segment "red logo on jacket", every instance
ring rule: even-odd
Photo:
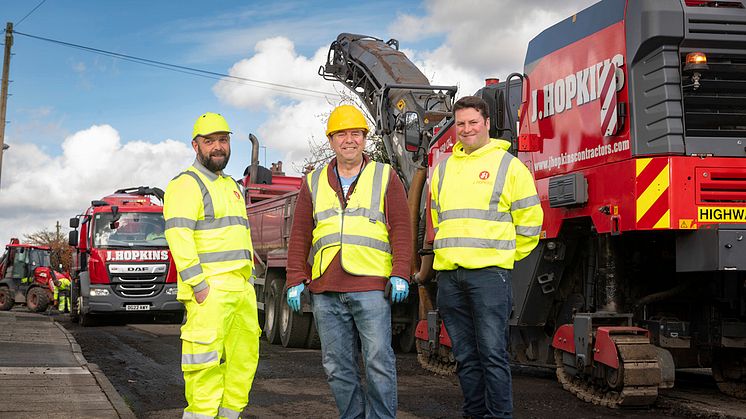
[[[479,178],[482,180],[486,180],[490,177],[490,173],[487,171],[483,171],[479,174]]]
[[[240,193],[239,195],[238,191],[234,191],[233,190],[234,194],[239,201],[241,198]]]

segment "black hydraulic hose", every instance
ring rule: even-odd
[[[641,298],[635,303],[633,307],[635,310],[645,305],[650,304],[656,302],[665,300],[675,296],[687,290],[691,285],[692,281],[690,280],[682,283],[668,290],[650,294]]]
[[[505,98],[506,108],[508,120],[508,128],[511,134],[511,141],[514,152],[517,152],[518,145],[517,142],[517,134],[514,126],[515,122],[513,119],[512,111],[510,105],[510,83],[511,79],[517,77],[521,79],[521,82],[523,82],[525,75],[521,73],[513,73],[509,74],[505,82],[506,83],[505,92]]]

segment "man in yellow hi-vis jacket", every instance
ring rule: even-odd
[[[56,302],[57,308],[60,312],[69,312],[71,308],[70,303],[70,298],[69,291],[71,283],[69,278],[63,276],[57,277],[55,272],[52,272],[54,289],[53,296],[54,301]]]
[[[256,298],[251,280],[253,265],[253,251],[242,188],[229,176],[222,173],[230,157],[230,128],[222,115],[207,112],[196,120],[192,136],[192,145],[196,153],[196,159],[193,165],[172,180],[166,190],[164,203],[165,233],[178,273],[178,299],[186,305],[187,320],[181,330],[182,348],[182,367],[185,383],[185,394],[188,405],[182,418],[238,418],[247,403],[258,361],[259,340],[260,330],[257,319]]]
[[[437,303],[451,341],[460,383],[464,397],[463,413],[464,417],[512,418],[512,399],[511,376],[507,348],[512,299],[511,273],[515,261],[522,259],[537,245],[543,220],[543,214],[532,176],[526,166],[507,151],[510,145],[508,141],[490,138],[487,105],[480,97],[466,96],[454,103],[455,123],[458,140],[450,156],[436,166],[431,183],[431,213],[435,235],[433,246],[438,284]]]

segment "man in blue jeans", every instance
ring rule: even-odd
[[[287,279],[287,302],[294,311],[300,310],[300,295],[307,286],[311,294],[314,316],[321,343],[323,364],[341,418],[395,418],[397,409],[397,385],[395,359],[391,344],[391,309],[384,290],[389,290],[391,303],[401,302],[407,297],[409,288],[408,280],[412,250],[410,223],[404,186],[389,165],[375,162],[363,154],[368,127],[364,116],[356,107],[342,104],[331,113],[327,126],[327,135],[336,156],[330,163],[309,173],[305,178],[298,196],[288,250]],[[362,346],[366,380],[365,392],[361,384],[358,368],[358,336]]]
[[[437,303],[451,341],[453,353],[457,363],[457,372],[464,397],[463,416],[471,418],[512,418],[512,387],[508,351],[509,322],[512,306],[511,271],[515,261],[526,257],[538,242],[543,219],[543,214],[531,173],[522,162],[508,153],[510,142],[489,137],[489,120],[486,103],[480,98],[468,95],[454,103],[455,125],[458,139],[450,156],[438,164],[431,180],[431,214],[435,235],[433,246],[435,256],[433,266],[437,271],[438,292]]]

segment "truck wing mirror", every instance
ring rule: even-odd
[[[410,112],[404,113],[404,138],[407,151],[414,152],[419,150],[421,143],[421,132],[419,115],[415,112]]]
[[[118,228],[118,221],[122,215],[119,213],[119,209],[117,205],[113,205],[111,206],[112,216],[112,220],[110,223],[110,230],[114,230]]]
[[[78,245],[78,236],[77,231],[70,231],[69,234],[68,243],[70,246],[77,247]]]
[[[76,217],[72,217],[74,218],[70,218],[69,223],[69,227],[75,229],[77,229],[79,225],[79,219]]]

